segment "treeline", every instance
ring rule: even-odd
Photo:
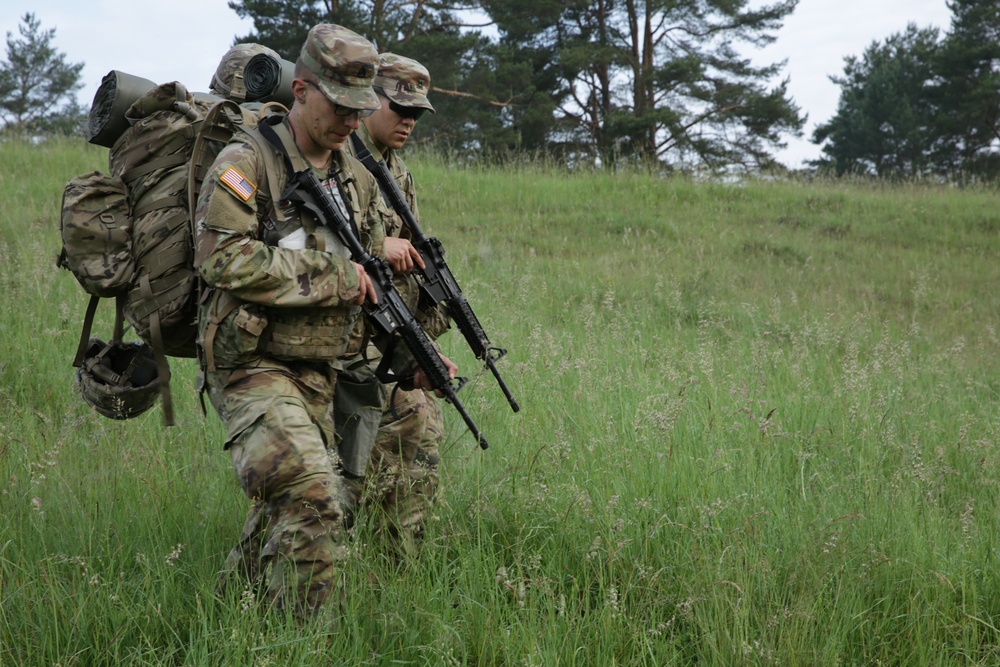
[[[769,4],[740,0],[231,0],[228,5],[241,17],[252,21],[253,31],[236,39],[266,44],[290,61],[295,59],[309,27],[322,21],[343,24],[370,38],[380,50],[396,52],[422,61],[431,72],[436,114],[424,117],[412,141],[465,158],[516,159],[541,154],[570,165],[596,165],[611,169],[628,164],[713,172],[780,170],[775,158],[787,137],[801,135],[806,118],[789,93],[781,63],[754,66],[746,56],[750,49],[772,43],[799,0],[778,0]],[[836,115],[816,128],[811,140],[822,147],[822,156],[810,168],[840,175],[995,179],[1000,173],[1000,0],[949,0],[952,22],[948,30],[913,25],[869,46],[861,56],[846,56],[843,75],[830,78],[842,88]],[[0,132],[44,133],[74,125],[82,113],[74,98],[81,65],[71,65],[50,44],[54,31],[43,31],[33,15],[27,14],[18,40],[7,34],[8,61],[0,65]]]
[[[788,92],[787,80],[771,85],[781,74],[781,63],[755,67],[746,57],[750,47],[771,43],[799,0],[784,0],[768,4],[737,0],[455,0],[448,2],[397,0],[303,2],[299,0],[238,0],[229,4],[241,17],[253,19],[255,31],[243,39],[265,43],[287,57],[294,57],[309,25],[320,20],[343,23],[372,39],[381,50],[398,51],[426,63],[431,71],[440,113],[422,122],[418,139],[465,154],[517,154],[542,152],[570,163],[598,164],[609,167],[631,162],[670,168],[769,170],[785,137],[800,134],[806,119]],[[949,31],[912,26],[868,47],[862,56],[846,56],[843,76],[831,77],[842,89],[836,115],[816,128],[811,140],[822,147],[822,158],[810,166],[828,173],[893,177],[996,178],[1000,173],[1000,0],[949,0],[952,22]]]
[[[937,27],[920,28],[911,23],[903,31],[871,44],[861,57],[846,57],[843,76],[832,78],[842,89],[835,117],[817,127],[811,140],[822,145],[823,157],[813,165],[840,175],[849,173],[882,177],[927,177],[997,179],[1000,169],[1000,0],[950,0],[947,5],[953,14],[950,29],[943,34]]]
[[[517,0],[344,0],[340,1],[238,0],[229,4],[241,17],[252,19],[255,30],[240,40],[264,43],[289,59],[294,59],[310,25],[322,21],[343,24],[370,38],[381,51],[397,52],[419,60],[430,69],[437,113],[423,121],[415,138],[458,153],[498,156],[544,153],[571,164],[598,164],[609,168],[627,162],[702,169],[765,169],[775,166],[774,153],[783,146],[782,137],[800,132],[805,119],[787,92],[787,81],[773,86],[769,82],[780,73],[780,64],[756,67],[745,58],[743,46],[770,44],[798,0],[785,0],[753,7],[745,0]]]

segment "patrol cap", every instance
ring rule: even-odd
[[[331,102],[346,107],[363,110],[377,110],[381,105],[372,87],[378,63],[378,55],[374,46],[362,36],[342,26],[333,24],[319,24],[310,29],[300,54],[301,63],[317,77],[317,86]]]
[[[423,108],[433,112],[435,111],[427,97],[430,87],[430,76],[428,70],[421,64],[415,60],[392,53],[384,53],[380,55],[378,72],[375,79],[375,86],[381,88],[387,98],[402,106]]]
[[[210,83],[210,90],[222,96],[241,103],[246,100],[246,91],[243,78],[246,65],[253,56],[264,53],[280,61],[280,55],[273,50],[260,44],[252,43],[242,43],[232,47],[224,54]]]

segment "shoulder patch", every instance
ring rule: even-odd
[[[243,174],[234,167],[229,167],[218,179],[231,191],[243,201],[246,202],[253,196],[256,191],[256,186],[245,178]]]

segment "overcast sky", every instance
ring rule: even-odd
[[[18,36],[18,27],[25,12],[34,12],[43,29],[56,28],[53,44],[72,63],[85,63],[79,100],[88,107],[104,75],[116,69],[161,83],[178,79],[193,91],[206,91],[219,59],[237,36],[250,33],[253,24],[239,19],[224,0],[172,0],[168,3],[138,0],[5,0],[0,7],[0,31]],[[774,45],[748,54],[759,64],[787,59],[785,73],[790,79],[789,90],[796,103],[808,117],[803,139],[789,138],[789,147],[778,157],[792,168],[819,156],[819,148],[808,141],[815,126],[830,119],[835,112],[840,90],[828,77],[841,74],[845,55],[860,55],[871,42],[903,30],[908,22],[947,29],[951,18],[944,0],[801,0],[795,12],[787,19]]]

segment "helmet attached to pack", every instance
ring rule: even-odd
[[[83,362],[77,370],[77,383],[85,401],[101,414],[112,419],[125,420],[141,414],[152,407],[160,393],[160,381],[151,346],[139,341],[123,343],[114,341],[107,343],[97,338],[91,338],[83,358]]]

